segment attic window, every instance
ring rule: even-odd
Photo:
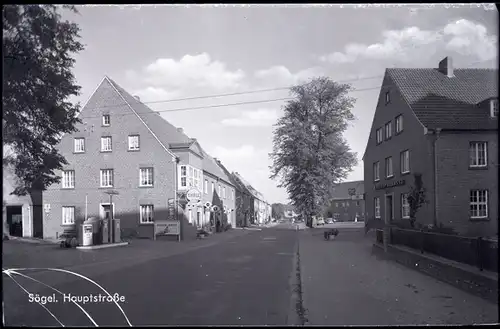
[[[498,117],[499,111],[499,104],[498,99],[492,99],[490,102],[490,114],[492,118]]]
[[[390,93],[388,90],[385,94],[385,104],[388,104],[390,101]]]
[[[106,114],[102,116],[102,125],[105,126],[110,126],[110,115],[108,114]]]

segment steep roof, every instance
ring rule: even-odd
[[[154,133],[163,144],[169,147],[171,143],[175,144],[176,143],[188,144],[193,141],[188,136],[181,132],[174,126],[163,118],[159,113],[154,111],[131,95],[114,81],[108,77],[105,78],[107,79],[128,104]]]
[[[203,171],[207,172],[223,180],[227,183],[234,186],[231,179],[218,164],[216,160],[204,150],[200,147],[202,151],[203,155],[202,165],[203,167]]]
[[[429,68],[387,68],[386,73],[392,80],[421,123],[428,128],[440,128],[445,129],[468,130],[498,129],[498,120],[490,118],[490,112],[476,106],[480,103],[491,98],[498,97],[498,69],[453,69],[454,77],[449,77],[437,69]]]
[[[243,178],[239,173],[235,172],[236,173],[233,173],[244,185],[253,197],[259,200],[264,201],[264,196],[254,188],[253,187],[250,183]]]
[[[364,193],[364,181],[360,180],[359,181],[355,181],[343,182],[337,185],[334,189],[333,195],[333,199],[350,199],[351,197],[349,193],[350,189],[354,189],[355,193],[355,195],[363,195]]]

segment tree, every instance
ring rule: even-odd
[[[428,200],[426,198],[426,190],[423,185],[422,174],[420,173],[414,173],[414,185],[410,187],[409,193],[408,194],[407,199],[409,206],[409,211],[410,223],[411,227],[414,227],[416,220],[416,215],[418,211],[424,204],[428,203]]]
[[[55,174],[55,170],[61,170],[63,165],[67,163],[65,159],[56,149],[62,134],[75,132],[75,123],[80,122],[76,117],[80,106],[68,101],[69,97],[79,95],[80,86],[76,85],[71,70],[75,62],[71,55],[84,49],[79,40],[79,29],[77,25],[68,21],[62,21],[58,8],[54,5],[5,5],[3,9],[3,54],[4,58],[3,95],[3,120],[2,124],[4,148],[3,164],[13,168],[17,180],[13,195],[25,195],[34,190],[44,190],[48,186],[59,181],[60,177]],[[61,7],[77,13],[74,6]]]
[[[271,205],[272,209],[272,217],[278,219],[282,218],[284,216],[285,208],[283,204],[279,203],[275,203]]]
[[[273,151],[270,155],[272,162],[270,179],[279,179],[279,187],[285,187],[296,210],[305,216],[307,225],[312,227],[312,216],[319,215],[325,204],[329,204],[335,186],[342,181],[357,163],[356,154],[351,151],[343,136],[343,132],[347,129],[349,122],[355,118],[351,111],[354,105],[355,100],[347,95],[352,87],[347,84],[339,84],[325,77],[319,77],[291,88],[292,99],[283,108],[284,114],[276,123],[273,139]]]

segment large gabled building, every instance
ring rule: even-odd
[[[66,228],[74,225],[76,219],[92,217],[110,218],[111,212],[121,220],[122,234],[153,238],[154,220],[181,219],[183,238],[195,238],[197,228],[209,222],[208,217],[214,218],[213,226],[217,220],[225,220],[224,209],[231,208],[232,185],[229,180],[195,139],[188,137],[181,128],[175,127],[135,97],[131,95],[108,77],[104,77],[79,114],[81,121],[76,127],[78,131],[63,136],[59,146],[60,153],[69,161],[60,174],[62,178],[61,183],[50,186],[43,194],[44,211],[43,216],[43,237],[58,237]],[[219,205],[218,211],[206,206],[201,202],[185,209],[177,209],[178,216],[169,211],[169,203],[175,203],[193,188],[201,192],[202,200]],[[113,196],[111,208],[109,192],[118,193]],[[213,182],[213,188],[209,191],[207,182]]]
[[[332,218],[337,221],[351,221],[364,220],[365,209],[364,190],[364,181],[351,181],[339,183],[334,189],[330,205],[326,211],[326,218]]]
[[[393,68],[386,70],[364,158],[364,177],[367,217],[380,219],[386,222],[405,221],[409,218],[409,204],[407,198],[410,187],[414,186],[415,174],[420,175],[429,202],[417,211],[417,223],[424,225],[442,225],[454,228],[458,233],[471,236],[496,236],[498,232],[498,69],[453,69],[451,58],[447,57],[440,62],[437,68],[419,68],[415,69]]]

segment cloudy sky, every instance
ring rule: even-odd
[[[162,111],[162,116],[176,126],[183,128],[190,137],[197,138],[206,151],[219,158],[230,170],[239,172],[271,202],[287,202],[286,192],[269,179],[269,153],[272,149],[272,132],[285,98],[289,97],[287,87],[316,76],[326,75],[335,80],[352,83],[356,90],[352,94],[357,100],[354,110],[357,119],[344,135],[361,160],[350,175],[349,180],[363,180],[362,157],[364,152],[384,70],[388,67],[436,67],[440,59],[452,55],[456,67],[491,67],[496,64],[498,12],[491,5],[443,6],[296,6],[277,5],[233,6],[90,6],[78,7],[79,15],[63,14],[80,25],[82,40],[87,48],[76,56],[75,77],[83,89],[78,101],[85,102],[105,74],[133,94],[138,95],[155,110]]]

